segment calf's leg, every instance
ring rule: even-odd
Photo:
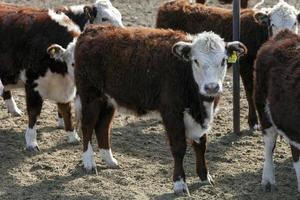
[[[293,159],[293,163],[296,173],[298,185],[298,190],[300,193],[300,159],[299,161],[300,154],[300,150],[296,147],[291,144],[290,146],[291,146],[292,155]]]
[[[189,191],[186,183],[185,174],[183,167],[183,161],[186,151],[186,147],[187,147],[186,143],[185,130],[183,120],[183,116],[178,115],[169,113],[169,114],[162,113],[161,116],[162,115],[163,122],[165,126],[171,149],[172,155],[174,160],[174,164],[173,179],[174,185],[173,189],[176,195],[177,194],[185,193],[189,194]]]
[[[250,130],[255,130],[259,128],[258,123],[255,107],[253,99],[253,69],[252,65],[251,65],[247,63],[241,63],[242,67],[241,68],[240,74],[242,79],[245,91],[248,104],[248,123]]]
[[[68,141],[69,143],[73,143],[75,144],[80,142],[80,138],[77,133],[73,126],[72,119],[71,106],[71,102],[67,103],[64,104],[62,103],[57,103],[59,112],[61,115],[64,121],[65,127],[65,129],[68,134]]]
[[[95,131],[98,142],[98,144],[100,151],[100,155],[101,157],[106,163],[109,167],[114,167],[118,166],[118,164],[117,160],[113,157],[111,149],[111,132],[112,120],[114,116],[115,110],[112,106],[108,106],[104,105],[101,109],[99,113],[100,113],[95,127]]]
[[[26,99],[27,111],[29,120],[28,127],[25,134],[26,145],[26,149],[30,151],[39,151],[39,147],[38,146],[36,136],[37,138],[36,125],[37,119],[41,112],[43,101],[42,97],[37,93],[39,92],[34,91],[32,87],[28,86],[27,85],[25,89],[26,93]]]
[[[214,185],[214,182],[208,171],[205,157],[206,147],[206,135],[205,135],[200,138],[199,143],[195,143],[197,142],[193,141],[192,145],[196,155],[196,171],[201,181],[207,182],[212,185]]]
[[[9,113],[11,113],[12,116],[20,116],[22,115],[22,111],[18,108],[14,99],[11,93],[11,91],[7,90],[3,90],[2,96],[4,100]]]
[[[268,191],[274,191],[276,190],[275,177],[275,172],[273,160],[273,155],[276,144],[276,141],[278,134],[275,128],[273,126],[271,127],[263,130],[264,150],[264,157],[265,159],[263,168],[262,181],[261,180],[262,187],[265,192]]]
[[[62,115],[58,110],[57,115],[57,126],[59,129],[63,129],[65,127],[64,120]]]
[[[83,164],[86,171],[87,172],[91,172],[94,168],[96,171],[96,164],[94,158],[94,153],[92,147],[92,136],[97,120],[99,113],[99,101],[95,100],[87,99],[80,97],[82,101],[82,112],[81,125],[83,141]]]

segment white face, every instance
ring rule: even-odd
[[[223,91],[222,84],[224,80],[226,74],[227,68],[227,61],[228,57],[226,53],[225,46],[225,42],[220,42],[220,46],[212,51],[204,53],[200,51],[202,46],[195,44],[191,51],[191,58],[193,73],[195,80],[199,86],[200,94],[207,96],[213,96],[217,95]]]
[[[226,74],[227,68],[228,53],[227,48],[231,48],[236,47],[236,51],[246,51],[246,49],[241,49],[240,46],[244,46],[241,43],[237,42],[228,43],[226,44],[223,39],[219,36],[211,32],[204,32],[194,37],[191,43],[184,42],[180,42],[176,43],[173,47],[173,53],[178,56],[182,57],[185,61],[190,61],[192,67],[194,79],[199,87],[199,93],[205,96],[209,97],[213,97],[219,95],[223,90],[223,82]]]
[[[122,17],[120,11],[113,6],[109,0],[99,0],[93,5],[96,7],[97,11],[97,15],[94,21],[95,24],[106,23],[111,24],[118,27],[124,27],[123,23],[122,22]]]
[[[299,12],[300,11],[297,11],[295,7],[283,1],[281,1],[278,3],[272,8],[270,14],[269,12],[270,19],[270,23],[274,35],[278,33],[280,31],[284,29],[288,29],[296,33],[298,33],[298,25],[297,16]]]
[[[259,17],[256,19],[261,23],[263,23],[268,25],[271,26],[273,35],[274,35],[281,31],[281,30],[288,29],[296,33],[298,33],[298,27],[299,23],[297,18],[298,18],[300,12],[298,11],[297,10],[294,6],[290,5],[283,0],[280,0],[274,7],[270,8],[264,8],[260,9],[259,13],[260,13]]]

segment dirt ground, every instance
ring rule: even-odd
[[[117,115],[114,120],[112,150],[120,165],[119,169],[108,169],[101,160],[94,141],[98,171],[98,175],[87,175],[83,172],[81,157],[82,145],[75,146],[67,144],[65,131],[56,129],[56,105],[52,102],[46,101],[38,125],[38,140],[41,151],[37,153],[27,153],[24,148],[24,132],[27,122],[26,114],[21,117],[11,117],[8,113],[1,98],[0,103],[0,199],[113,199],[207,199],[211,200],[228,199],[257,199],[300,199],[300,195],[297,191],[297,184],[295,172],[293,168],[290,150],[284,139],[279,141],[275,152],[276,178],[279,191],[274,193],[263,193],[260,186],[263,158],[263,146],[261,133],[257,131],[253,133],[247,132],[246,115],[247,110],[246,101],[243,94],[241,100],[241,127],[244,136],[239,137],[232,133],[232,82],[229,75],[225,82],[226,90],[221,103],[219,112],[215,119],[213,128],[208,135],[208,144],[207,159],[210,172],[215,181],[215,186],[201,185],[195,172],[195,162],[193,150],[189,147],[185,158],[185,167],[188,185],[191,193],[191,197],[176,197],[172,192],[172,180],[173,160],[169,149],[161,122],[153,119],[141,119],[130,116]],[[113,0],[113,4],[121,10],[126,25],[154,26],[155,17],[159,4],[165,1],[159,0]],[[47,7],[93,2],[91,0],[52,0],[6,0],[6,2]],[[22,90],[14,92],[18,106],[25,112],[24,92]],[[299,10],[300,6],[299,0],[287,1],[296,4]],[[267,4],[273,3],[271,0],[266,0]]]

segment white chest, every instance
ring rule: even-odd
[[[204,122],[202,125],[197,122],[189,113],[188,111],[184,111],[184,121],[186,138],[189,140],[192,140],[198,143],[199,143],[199,139],[205,134],[208,132],[211,126],[212,120],[213,122],[214,111],[213,106],[214,108],[214,103],[212,102],[204,102],[204,106],[206,110],[207,116],[204,120]]]
[[[72,77],[68,74],[63,75],[56,73],[52,73],[49,69],[44,76],[39,78],[34,82],[38,85],[35,89],[35,91],[39,92],[39,93],[43,99],[49,99],[55,101],[59,103],[66,103],[71,101],[75,97],[76,91],[76,90],[73,77]]]

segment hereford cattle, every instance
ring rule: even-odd
[[[58,43],[65,46],[81,33],[79,27],[75,24],[63,13],[57,13],[52,10],[46,10],[26,7],[28,8],[0,9],[0,35],[2,39],[0,42],[0,78],[4,87],[4,95],[6,91],[16,87],[25,87],[27,111],[29,118],[29,122],[25,136],[27,150],[38,150],[36,135],[36,124],[37,118],[40,113],[44,99],[49,99],[57,102],[59,110],[65,121],[65,129],[68,133],[69,138],[69,142],[78,142],[79,138],[73,127],[71,120],[71,108],[70,104],[76,92],[75,85],[70,73],[71,69],[68,69],[64,63],[56,62],[48,56],[46,51],[48,46],[53,43]]]
[[[255,102],[262,128],[264,144],[264,156],[265,158],[262,177],[262,186],[265,191],[271,190],[272,191],[276,189],[275,182],[275,175],[274,171],[273,154],[278,134],[284,136],[288,141],[290,145],[298,182],[298,189],[300,192],[300,162],[299,158],[300,154],[300,124],[299,126],[300,114],[299,100],[300,92],[300,47],[300,36],[288,30],[286,30],[279,33],[264,44],[258,52],[257,59],[255,65],[255,89],[254,96]]]
[[[248,54],[240,60],[241,68],[240,73],[244,86],[249,107],[248,119],[248,123],[251,129],[255,129],[258,127],[257,122],[257,118],[252,97],[253,91],[253,64],[259,47],[267,40],[269,36],[278,32],[279,30],[287,28],[297,32],[297,27],[300,20],[299,12],[292,6],[283,1],[279,1],[275,6],[267,10],[269,13],[265,13],[259,10],[245,9],[241,11],[241,41],[248,47]],[[157,27],[162,28],[171,28],[177,30],[182,30],[192,34],[204,31],[212,31],[221,35],[227,41],[232,40],[232,11],[233,10],[206,6],[201,4],[190,4],[185,1],[178,0],[166,3],[160,7],[157,17]]]
[[[116,109],[129,112],[139,116],[154,112],[160,115],[166,130],[175,164],[173,173],[174,189],[175,193],[188,192],[183,165],[183,160],[187,145],[186,140],[190,141],[196,153],[196,165],[197,173],[201,180],[212,183],[212,179],[208,172],[204,155],[206,150],[206,134],[212,124],[214,113],[215,101],[223,90],[222,84],[226,73],[228,56],[234,51],[241,55],[247,52],[245,46],[239,42],[232,42],[226,43],[217,35],[211,32],[206,32],[192,36],[183,33],[170,30],[143,28],[128,28],[120,29],[112,27],[89,26],[78,39],[75,49],[75,80],[82,108],[83,158],[84,167],[88,172],[96,167],[91,142],[93,131],[95,131],[101,156],[109,166],[116,166],[117,162],[111,152],[111,136],[110,136],[112,120]]]
[[[248,1],[250,0],[240,0],[241,9],[242,8],[247,8],[248,6]],[[234,1],[232,0],[217,0],[220,2],[218,3],[225,4],[230,4]],[[206,3],[206,0],[193,0],[190,2],[194,2],[204,4]]]
[[[55,8],[54,11],[58,13],[61,12],[65,13],[74,23],[78,25],[82,31],[86,25],[90,24],[107,23],[117,26],[123,27],[121,14],[111,3],[109,0],[97,0],[94,4],[88,5],[76,5],[67,7]],[[22,113],[20,109],[17,106],[11,93],[10,89],[6,87],[4,92],[2,96],[5,102],[9,113],[10,113],[14,116],[20,116]],[[0,9],[4,11],[10,10],[13,12],[22,12],[22,10],[28,9],[21,6],[16,5],[12,4],[0,3]],[[58,127],[64,127],[64,125],[62,117],[59,112],[58,117]],[[46,8],[43,12],[47,12]],[[69,42],[71,41],[66,41]],[[15,86],[18,87],[20,86]]]
[[[48,56],[46,50],[48,46],[54,43],[58,43],[65,47],[76,37],[81,33],[80,29],[91,23],[109,22],[115,25],[123,26],[119,12],[111,5],[110,1],[102,1],[97,2],[91,6],[73,6],[66,8],[53,10],[25,7],[7,4],[0,4],[0,35],[4,37],[0,44],[0,78],[4,86],[4,90],[2,95],[5,100],[9,112],[19,115],[22,113],[17,107],[13,98],[12,98],[10,90],[16,88],[25,87],[26,95],[27,110],[29,115],[29,125],[25,135],[27,149],[32,150],[38,150],[35,125],[37,118],[41,110],[43,99],[49,99],[58,103],[59,114],[58,125],[64,126],[69,133],[69,137],[68,141],[71,143],[78,142],[80,138],[74,130],[71,119],[71,110],[70,101],[73,99],[75,90],[74,80],[70,70],[64,64],[55,61]],[[68,15],[75,21],[73,21],[66,15]]]

